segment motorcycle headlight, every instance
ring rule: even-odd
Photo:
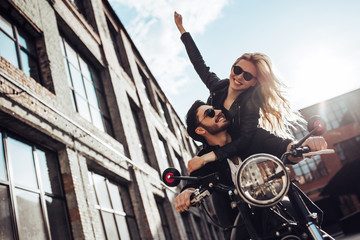
[[[249,204],[259,207],[267,207],[272,206],[279,202],[287,193],[289,188],[290,182],[288,173],[283,163],[277,158],[269,154],[255,154],[245,160],[237,171],[236,180],[236,188],[241,197]]]

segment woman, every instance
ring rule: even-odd
[[[215,151],[206,154],[200,157],[196,157],[189,161],[188,166],[188,171],[191,172],[199,168],[208,162],[239,155],[240,152],[247,148],[251,138],[259,124],[265,129],[281,137],[285,137],[289,138],[291,136],[290,129],[293,125],[292,123],[303,123],[304,121],[298,112],[291,110],[288,101],[283,97],[280,89],[284,86],[275,75],[272,69],[270,58],[264,54],[260,53],[246,53],[239,57],[232,66],[229,79],[221,80],[215,73],[211,72],[209,67],[205,63],[197,47],[190,34],[184,28],[182,22],[182,16],[175,12],[174,15],[175,22],[181,34],[181,39],[184,44],[189,57],[196,71],[201,79],[210,91],[210,96],[207,102],[217,109],[221,109],[227,117],[232,123],[228,132],[232,135],[233,141]]]

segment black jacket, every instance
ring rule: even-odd
[[[227,157],[237,156],[249,147],[250,141],[258,127],[259,111],[259,99],[256,88],[250,88],[238,96],[228,111],[223,106],[225,100],[227,96],[229,84],[229,79],[225,79],[221,80],[215,73],[211,72],[209,67],[205,63],[197,47],[190,34],[187,32],[181,35],[181,39],[184,44],[188,55],[196,71],[201,79],[209,90],[210,92],[210,96],[207,103],[211,105],[216,109],[222,109],[227,119],[232,122],[231,127],[227,130],[232,136],[233,142],[215,150],[214,152],[218,159],[229,158]]]

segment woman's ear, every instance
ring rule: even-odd
[[[195,133],[202,136],[204,135],[206,131],[203,127],[199,126],[195,129]]]

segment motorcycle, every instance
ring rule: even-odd
[[[293,240],[326,240],[334,239],[320,228],[322,220],[322,211],[295,185],[296,179],[290,179],[289,169],[285,166],[288,156],[298,157],[302,156],[304,157],[316,155],[333,153],[335,150],[329,149],[313,152],[306,146],[301,146],[305,140],[314,135],[321,135],[325,130],[325,124],[320,117],[314,116],[308,123],[308,129],[309,133],[295,144],[293,144],[290,150],[282,155],[281,159],[269,154],[263,153],[253,155],[244,160],[237,171],[235,186],[229,186],[219,183],[219,178],[216,172],[206,176],[197,177],[189,176],[181,176],[178,170],[174,168],[169,168],[164,171],[162,175],[162,179],[167,186],[173,187],[178,185],[181,180],[189,180],[197,182],[199,186],[191,196],[190,201],[192,206],[198,206],[215,191],[226,192],[232,201],[230,207],[238,209],[239,213],[233,225],[231,235],[231,239],[236,239],[239,233],[239,225],[245,225],[247,232],[251,239],[268,240],[266,239]]]

